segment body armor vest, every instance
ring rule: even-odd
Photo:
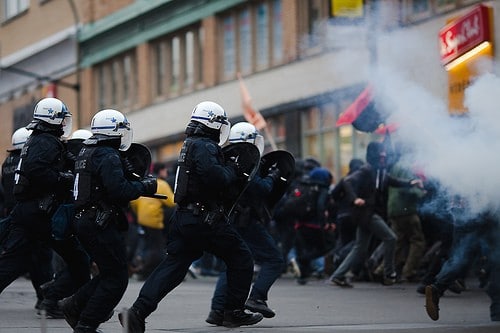
[[[36,135],[31,135],[26,142],[21,151],[19,163],[15,171],[13,192],[17,200],[23,200],[43,197],[48,194],[57,192],[57,188],[40,188],[40,186],[34,186],[30,177],[35,177],[38,175],[27,175],[24,170],[24,165],[23,163],[26,159],[29,151],[35,149],[30,147],[41,143],[41,140],[45,140],[40,136],[47,135],[52,135],[43,133]],[[62,171],[65,163],[64,154],[65,156],[65,148],[63,144],[60,140],[58,140],[60,155],[56,161],[55,160],[53,166],[57,171]]]
[[[75,162],[75,177],[73,193],[76,209],[86,206],[88,206],[98,202],[102,199],[103,195],[102,190],[102,185],[97,182],[97,177],[92,177],[92,167],[91,163],[93,154],[97,147],[92,147],[84,146],[80,151]]]

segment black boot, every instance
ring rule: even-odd
[[[97,327],[90,326],[79,323],[74,327],[73,332],[74,333],[102,333],[102,331],[97,329]]]
[[[118,316],[120,323],[123,327],[127,329],[127,333],[145,333],[145,321],[137,310],[133,307],[132,307],[124,312],[120,312]]]
[[[241,309],[233,310],[223,312],[224,313],[223,326],[228,327],[237,327],[247,325],[251,325],[255,324],[259,322],[263,319],[263,315],[259,313],[248,313]]]
[[[70,326],[70,327],[75,328],[79,320],[80,312],[81,312],[79,308],[77,306],[73,296],[71,296],[59,301],[58,305],[62,312],[66,321]]]
[[[64,317],[63,313],[62,312],[58,305],[56,300],[46,299],[44,299],[40,305],[41,309],[40,308],[40,313],[45,310],[45,314],[47,318],[56,319],[63,319]]]
[[[211,310],[208,316],[205,321],[210,324],[214,325],[221,326],[223,325],[224,315],[224,311],[222,310]]]
[[[270,309],[265,301],[257,299],[249,298],[246,302],[244,307],[252,312],[256,312],[260,313],[266,318],[271,318],[275,316],[275,312],[271,309]]]

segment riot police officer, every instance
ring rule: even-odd
[[[195,106],[185,132],[187,136],[185,140],[179,156],[174,195],[178,208],[170,222],[167,249],[167,255],[145,282],[135,302],[127,312],[119,315],[120,322],[128,328],[128,332],[145,332],[145,319],[157,308],[158,304],[165,296],[182,282],[192,262],[201,257],[204,250],[221,258],[227,266],[228,284],[228,292],[225,299],[223,325],[229,327],[254,324],[262,320],[263,315],[247,313],[243,308],[250,288],[253,272],[253,262],[250,250],[232,226],[227,221],[226,213],[223,208],[224,192],[244,175],[238,165],[225,165],[224,158],[220,147],[227,139],[230,127],[225,111],[219,104],[209,101],[204,101]]]
[[[66,320],[76,333],[95,333],[99,325],[109,319],[115,306],[120,302],[128,284],[128,275],[124,234],[128,224],[124,211],[130,201],[142,195],[153,195],[157,188],[156,178],[147,178],[136,180],[130,180],[125,177],[127,164],[122,159],[119,151],[126,151],[132,144],[132,130],[126,117],[118,110],[106,109],[95,114],[91,122],[92,136],[84,142],[75,162],[74,202],[75,206],[75,229],[79,239],[99,270],[99,274],[81,288],[72,296],[61,301],[60,304]]]
[[[250,248],[254,261],[261,267],[254,282],[248,299],[245,306],[249,311],[261,313],[264,317],[271,318],[275,316],[275,312],[267,306],[268,293],[272,285],[281,274],[284,264],[283,256],[275,241],[268,231],[267,227],[270,220],[270,214],[266,202],[269,195],[275,183],[280,181],[280,169],[274,168],[265,171],[269,174],[261,178],[258,174],[254,175],[235,207],[230,217],[231,222]],[[249,142],[256,145],[262,155],[264,147],[264,140],[253,125],[247,122],[240,122],[231,127],[229,138],[229,144]],[[223,315],[224,303],[227,286],[226,272],[221,272],[212,299],[211,310],[206,320],[208,323],[220,326],[223,322]]]
[[[32,131],[22,127],[14,132],[12,136],[12,146],[6,151],[9,153],[2,165],[2,176],[1,181],[4,192],[4,216],[8,216],[14,207],[16,203],[13,192],[15,171],[19,163],[21,151]],[[52,279],[53,271],[51,263],[52,261],[52,251],[48,246],[40,244],[40,246],[33,251],[32,257],[33,263],[30,268],[29,273],[30,279],[35,290],[37,298],[35,309],[40,310],[42,309],[43,294],[41,286]]]
[[[70,235],[64,239],[54,239],[52,219],[59,206],[71,198],[71,190],[73,183],[73,174],[67,170],[66,150],[62,140],[71,133],[71,115],[64,103],[56,98],[44,98],[37,103],[34,109],[33,120],[26,128],[33,131],[22,149],[19,162],[15,172],[13,192],[17,203],[14,207],[11,214],[12,219],[10,231],[7,238],[2,244],[2,251],[0,255],[0,293],[19,276],[29,270],[31,263],[31,257],[41,243],[49,246],[61,256],[68,266],[70,284],[75,287],[79,287],[89,280],[90,274],[88,257],[76,238]],[[46,295],[41,305],[49,317],[60,317],[61,313],[57,308],[57,300],[62,298],[66,287],[58,287],[68,285],[68,281],[58,279]]]

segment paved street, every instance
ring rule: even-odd
[[[424,297],[415,292],[415,285],[398,285],[387,287],[373,283],[356,283],[354,289],[343,289],[325,284],[323,280],[314,280],[304,286],[298,286],[292,278],[286,276],[277,281],[271,290],[269,305],[278,312],[274,319],[265,319],[255,326],[232,329],[210,326],[204,322],[209,310],[209,305],[215,282],[215,278],[200,277],[196,279],[188,278],[159,304],[159,308],[147,319],[146,332],[218,332],[222,331],[245,332],[312,332],[316,333],[329,332],[343,333],[364,332],[376,333],[387,332],[419,333],[423,332],[444,333],[500,333],[500,323],[492,323],[489,319],[489,299],[483,290],[477,289],[475,280],[468,281],[469,290],[460,295],[448,294],[441,299],[441,318],[436,323],[428,318],[424,309]],[[50,319],[44,321],[37,317],[33,308],[35,295],[29,280],[22,278],[16,281],[0,295],[0,333],[54,333],[71,332],[65,321]],[[115,311],[131,305],[143,283],[131,280],[124,298]],[[118,333],[122,330],[116,315],[100,328],[106,333]]]

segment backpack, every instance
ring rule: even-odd
[[[316,218],[318,211],[318,200],[321,189],[317,183],[311,182],[306,180],[302,180],[293,186],[284,199],[282,208],[285,214],[299,220],[310,220]]]

